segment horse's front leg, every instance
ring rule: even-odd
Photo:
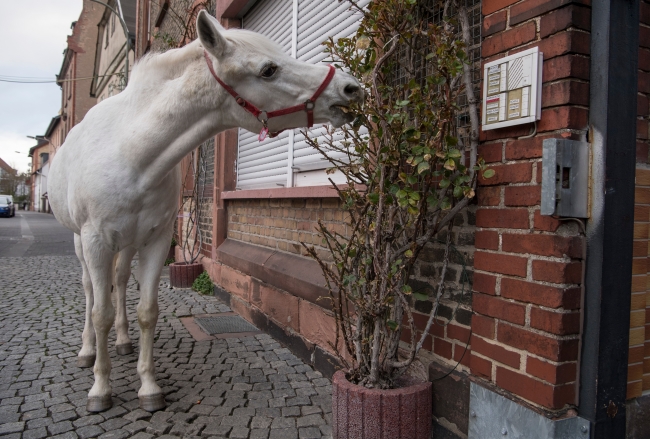
[[[111,366],[108,350],[108,334],[115,318],[115,312],[111,299],[112,274],[114,253],[102,242],[101,235],[90,227],[83,227],[81,234],[81,240],[83,248],[83,256],[92,282],[94,302],[92,308],[92,320],[96,335],[96,358],[94,368],[94,375],[95,381],[88,394],[87,411],[92,412],[99,412],[109,409],[112,405],[111,397],[112,391],[109,381]]]
[[[94,366],[96,355],[95,345],[96,343],[95,331],[92,323],[93,293],[93,288],[89,272],[84,259],[82,243],[79,235],[75,234],[74,237],[75,252],[82,266],[82,280],[86,301],[86,305],[84,329],[82,335],[82,347],[77,358],[77,366],[85,368]]]
[[[141,380],[141,387],[138,393],[141,408],[150,412],[159,410],[165,407],[164,395],[155,380],[153,349],[155,330],[158,317],[158,289],[161,271],[168,251],[171,234],[171,224],[168,233],[164,232],[154,239],[148,242],[146,246],[139,249],[139,265],[140,299],[137,309],[138,320],[141,332],[140,339],[140,352],[137,369]]]
[[[133,348],[128,333],[128,327],[129,327],[126,310],[126,289],[129,278],[131,274],[131,262],[137,250],[131,247],[127,247],[120,252],[117,259],[115,277],[115,287],[116,305],[117,311],[115,323],[116,329],[116,351],[118,355],[127,355],[133,353]]]

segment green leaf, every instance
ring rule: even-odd
[[[413,293],[412,295],[415,300],[418,301],[428,301],[429,297],[427,294],[419,293]]]
[[[444,164],[444,168],[449,170],[452,171],[456,168],[456,164],[454,160],[452,159],[448,159]]]
[[[386,326],[390,329],[394,331],[395,331],[398,329],[398,325],[395,321],[389,320],[386,322]]]
[[[375,193],[370,193],[372,194],[368,194],[367,197],[370,202],[374,204],[377,204],[379,200],[379,194]]]
[[[441,188],[445,188],[449,186],[451,182],[447,179],[444,179],[440,181],[439,185]]]
[[[442,76],[435,76],[432,78],[432,82],[436,85],[441,85],[447,80]]]
[[[428,162],[424,161],[423,161],[418,164],[417,169],[418,174],[420,174],[425,171],[431,168]]]
[[[400,199],[402,199],[406,197],[407,196],[407,192],[402,189],[399,189],[395,195]]]
[[[495,171],[492,169],[488,169],[483,172],[483,178],[487,179],[491,178],[495,175]]]
[[[411,258],[413,255],[413,254],[412,250],[407,250],[404,254],[405,257]],[[410,292],[411,287],[410,286],[407,286],[403,287],[403,292],[405,288],[408,288]]]
[[[446,143],[450,146],[454,146],[457,145],[458,141],[459,140],[455,137],[447,135],[445,138]]]

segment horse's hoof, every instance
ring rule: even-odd
[[[165,398],[164,400],[164,395],[160,394],[155,395],[143,396],[139,396],[140,407],[144,410],[150,412],[154,412],[162,409],[166,407]]]
[[[133,352],[133,347],[131,342],[129,342],[124,344],[118,345],[116,345],[116,350],[117,354],[121,356],[126,355],[132,354]]]
[[[88,397],[86,410],[89,412],[102,412],[111,408],[112,406],[112,399],[110,395],[100,397]]]
[[[86,356],[78,356],[77,359],[77,367],[84,368],[93,367],[95,362],[96,356],[94,355],[88,355]]]

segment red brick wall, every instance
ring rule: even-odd
[[[631,303],[627,398],[635,398],[650,390],[650,291],[648,283],[650,245],[650,169],[648,165],[648,157],[649,127],[648,123],[650,86],[650,5],[644,1],[640,1],[640,42],[638,68],[637,133],[637,163],[635,197],[633,260]]]
[[[472,329],[471,373],[545,409],[560,409],[575,402],[580,323],[580,286],[582,279],[583,237],[577,224],[558,221],[540,214],[542,140],[551,136],[585,140],[588,121],[589,88],[590,12],[587,1],[535,0],[484,0],[483,53],[484,63],[537,45],[544,56],[542,103],[542,118],[537,124],[537,134],[531,138],[519,138],[530,134],[534,127],[530,124],[482,132],[479,152],[496,172],[495,178],[480,181],[478,200]]]

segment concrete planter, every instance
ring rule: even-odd
[[[190,288],[195,280],[204,270],[203,265],[200,263],[196,262],[188,264],[183,262],[176,262],[169,265],[170,282],[173,287],[182,288]]]
[[[334,374],[332,384],[332,397],[333,435],[334,439],[431,439],[432,398],[430,382],[420,382],[396,389],[383,390],[377,389],[370,389],[350,383],[346,378],[344,371],[339,371]]]

